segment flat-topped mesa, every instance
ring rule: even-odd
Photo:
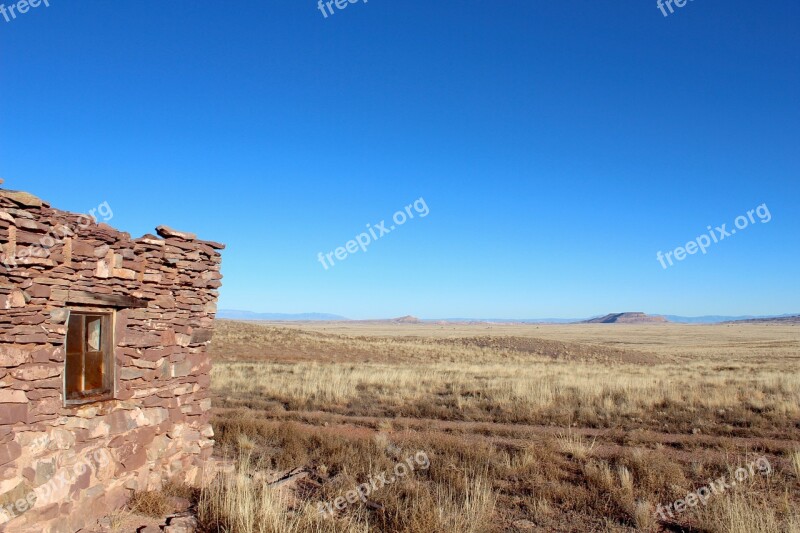
[[[146,235],[137,240],[97,219],[112,219],[110,205],[85,215],[58,210],[30,193],[0,189],[0,446],[0,530],[12,533],[20,531],[77,531],[91,526],[95,519],[125,505],[133,491],[155,490],[166,482],[201,484],[205,473],[213,473],[213,431],[210,425],[210,361],[206,351],[212,335],[222,277],[220,270],[222,245],[162,226],[155,230],[162,236]],[[63,470],[60,465],[85,465],[79,476]],[[58,479],[66,480],[66,486],[53,485]]]
[[[640,312],[628,312],[624,313],[614,313],[605,316],[584,321],[581,323],[592,324],[638,324],[661,323],[668,323],[669,321],[665,318],[661,316],[653,316]]]

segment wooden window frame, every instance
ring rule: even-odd
[[[86,405],[87,404],[115,400],[117,393],[117,368],[115,352],[116,344],[115,340],[116,318],[116,310],[107,308],[76,308],[68,309],[69,313],[66,324],[67,331],[64,342],[64,354],[65,352],[63,379],[63,401],[65,407]],[[74,316],[93,316],[102,318],[100,339],[105,370],[103,377],[103,386],[95,392],[87,394],[83,397],[74,397],[70,398],[67,384],[68,378],[67,366],[69,362],[68,343],[70,322]],[[84,360],[88,350],[84,347],[82,352]],[[85,335],[85,330],[80,334]]]

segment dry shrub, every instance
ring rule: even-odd
[[[492,530],[493,519],[496,503],[496,496],[486,478],[481,476],[473,478],[464,478],[459,487],[437,484],[432,490],[426,485],[411,482],[404,487],[387,487],[385,496],[376,498],[384,507],[383,512],[377,513],[371,521],[376,531],[389,531],[399,533],[484,533]]]
[[[615,487],[615,481],[613,472],[610,466],[606,461],[600,460],[596,461],[591,461],[585,465],[583,472],[585,477],[590,484],[600,489],[601,492],[612,492]]]
[[[601,460],[590,460],[583,468],[582,472],[589,485],[590,489],[594,489],[595,501],[594,507],[597,512],[603,514],[608,518],[614,518],[623,523],[635,526],[638,531],[655,531],[657,524],[653,504],[647,499],[637,499],[637,491],[640,498],[643,491],[634,482],[635,476],[628,467],[618,463],[615,470],[608,462]],[[598,502],[608,502],[604,507]]]
[[[791,452],[790,457],[791,464],[793,468],[794,472],[798,479],[800,479],[800,449]]]
[[[547,499],[541,498],[537,498],[533,504],[531,509],[533,516],[533,518],[539,522],[543,522],[547,519],[553,516],[555,513],[550,503]]]
[[[644,501],[637,501],[634,507],[632,519],[636,526],[638,531],[647,532],[656,530],[658,523],[654,511],[654,507],[650,502]]]
[[[619,482],[618,490],[613,493],[614,500],[620,511],[620,520],[636,524],[643,519],[640,506],[635,499],[634,490],[634,481],[633,476],[628,468],[622,465],[617,465],[617,475]]]
[[[225,532],[259,533],[344,531],[445,532],[476,532],[489,530],[495,502],[489,479],[503,468],[498,450],[489,444],[464,442],[455,437],[436,435],[429,439],[419,435],[413,442],[403,442],[401,451],[385,433],[368,437],[317,433],[315,429],[295,424],[250,421],[246,417],[240,420],[224,419],[221,434],[229,451],[238,453],[238,465],[235,472],[221,476],[201,494],[199,508],[204,527]],[[399,461],[418,450],[425,450],[431,460],[430,470],[418,470],[370,495],[371,507],[360,503],[349,506],[334,518],[326,518],[319,515],[315,506],[319,501],[331,501],[379,472],[390,472]],[[263,483],[263,471],[314,464],[315,470],[327,478],[319,491],[301,500],[287,501]],[[523,459],[528,468],[535,458]]]
[[[529,448],[527,448],[514,453],[510,453],[508,465],[510,472],[527,473],[533,474],[538,472],[542,467],[542,457],[533,450]]]
[[[636,481],[638,491],[651,501],[672,501],[686,494],[687,490],[690,485],[683,470],[682,466],[670,460],[666,453],[636,448],[616,456],[615,460],[618,464],[623,465],[630,471]]]
[[[168,498],[162,493],[158,491],[149,491],[145,492],[135,492],[128,504],[131,511],[137,514],[157,518],[163,517],[169,513],[172,507]]]
[[[238,449],[243,450],[251,451],[255,449],[257,445],[251,437],[244,433],[239,433],[237,436],[237,442],[236,442]]]
[[[593,439],[591,442],[580,435],[574,434],[571,430],[566,433],[559,434],[556,438],[561,451],[578,460],[584,461],[592,455],[595,445],[597,439]]]
[[[364,533],[368,531],[367,525],[356,518],[347,520],[335,520],[323,517],[311,504],[301,504],[294,510],[284,494],[269,487],[263,480],[257,482],[255,472],[251,467],[251,458],[243,454],[233,472],[222,474],[211,484],[201,492],[198,508],[198,515],[201,523],[207,530],[229,533]]]
[[[791,508],[788,515],[781,517],[772,506],[767,503],[761,498],[752,494],[742,493],[734,493],[718,497],[711,501],[707,507],[699,509],[697,515],[698,521],[701,527],[710,533],[800,533],[800,516],[796,508]]]
[[[249,476],[245,459],[235,472],[224,475],[202,492],[199,509],[200,520],[205,524],[226,531],[248,533],[276,533],[290,530],[294,525],[286,513],[287,502],[283,501],[277,493],[269,489],[264,482],[257,483]]]
[[[196,496],[194,489],[185,485],[168,483],[161,490],[153,491],[134,492],[128,504],[129,511],[136,514],[157,518],[161,518],[175,512],[175,498],[181,498],[191,502]]]
[[[466,491],[462,494],[458,494],[448,487],[437,486],[436,496],[439,522],[442,531],[454,531],[464,533],[481,533],[489,529],[496,502],[496,497],[491,489],[491,485],[485,478],[479,477],[465,483]]]
[[[633,477],[629,470],[624,466],[619,466],[617,470],[618,475],[620,483],[620,487],[626,495],[632,495],[634,487],[633,486]]]
[[[112,512],[108,517],[108,533],[129,533],[131,525],[131,520],[140,521],[140,519],[136,519],[134,513],[126,509],[121,509]]]

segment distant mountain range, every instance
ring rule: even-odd
[[[773,315],[751,316],[726,316],[712,315],[696,317],[687,317],[671,315],[660,315],[671,322],[684,323],[717,323],[743,321],[760,320],[767,320],[782,319],[799,316],[795,313],[793,314]]]
[[[217,318],[236,320],[271,321],[346,321],[350,319],[339,315],[320,313],[303,313],[297,314],[275,313],[257,313],[248,311],[232,310],[227,310],[223,309],[218,311]]]
[[[446,318],[442,319],[423,319],[422,322],[431,323],[439,322],[442,323],[489,323],[512,324],[548,324],[571,323],[580,321],[580,319],[547,318],[537,319],[514,319],[492,318]]]
[[[800,324],[800,315],[789,315],[785,316],[762,318],[758,318],[752,319],[742,320],[736,321],[740,323],[755,324],[789,324],[791,325]]]
[[[767,321],[790,322],[796,321],[799,313],[792,314],[755,316],[733,316],[713,315],[694,317],[689,317],[674,315],[646,315],[642,313],[617,313],[599,317],[569,319],[559,318],[525,319],[448,318],[444,319],[418,319],[411,316],[393,319],[360,321],[361,322],[422,323],[502,323],[511,324],[515,323],[546,324],[587,323],[655,323],[667,321],[676,323],[697,324],[713,324],[743,321]],[[221,309],[218,313],[217,318],[236,320],[269,321],[351,321],[351,319],[340,315],[321,313],[302,313],[298,314],[276,313],[259,313],[248,311]]]

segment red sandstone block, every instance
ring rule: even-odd
[[[24,391],[18,390],[0,389],[0,404],[15,403],[22,403],[24,404],[28,402],[28,398]]]
[[[15,442],[8,442],[8,443],[0,445],[0,466],[6,465],[17,458],[22,455],[22,446],[21,446]]]
[[[30,357],[30,351],[29,351],[23,347],[16,346],[8,344],[0,344],[0,367],[16,367],[28,361]]]
[[[36,381],[61,375],[62,369],[62,365],[54,364],[39,364],[35,365],[25,365],[9,372],[14,378],[25,381]]]
[[[39,334],[26,334],[13,336],[11,337],[15,343],[22,344],[45,344],[48,340],[48,336],[43,333]]]

